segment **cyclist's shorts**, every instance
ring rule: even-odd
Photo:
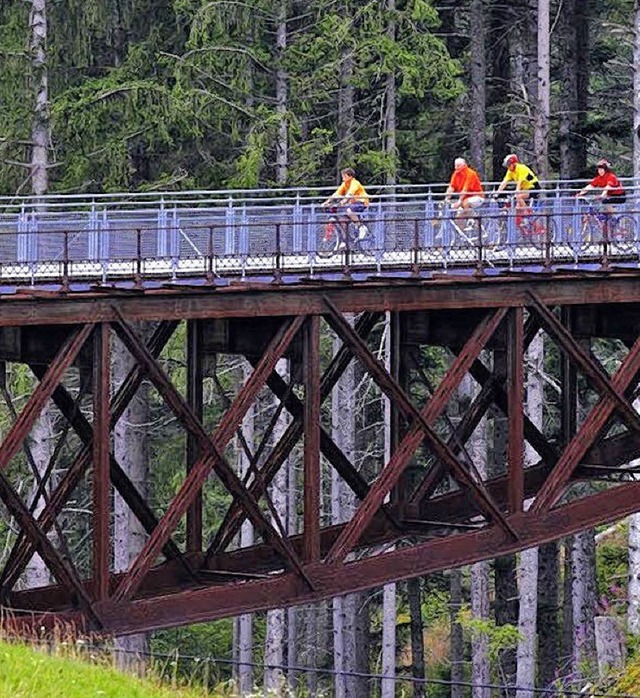
[[[484,196],[478,195],[474,195],[466,197],[465,202],[469,208],[474,209],[481,207],[485,202]]]
[[[626,202],[626,194],[615,194],[603,198],[602,201],[603,204],[622,204]]]
[[[341,212],[349,212],[360,213],[366,210],[367,206],[361,202],[355,202],[355,203],[340,207]]]

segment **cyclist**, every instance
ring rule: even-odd
[[[364,187],[355,177],[355,171],[351,168],[346,168],[341,171],[342,183],[330,197],[321,204],[324,207],[335,204],[337,199],[339,213],[346,215],[354,224],[358,232],[359,239],[365,238],[369,232],[368,228],[363,224],[358,215],[366,210],[369,205],[370,201],[369,197]],[[347,227],[347,222],[343,220],[340,221],[343,235],[346,239]]]
[[[454,160],[454,170],[451,177],[450,182],[445,194],[445,203],[449,204],[454,193],[459,195],[458,199],[451,204],[452,209],[456,211],[456,217],[461,217],[465,218],[469,216],[470,211],[479,207],[485,202],[484,192],[480,178],[477,172],[469,166],[464,158],[459,157]]]
[[[509,154],[504,159],[502,164],[507,170],[504,178],[496,192],[497,196],[511,182],[516,182],[516,192],[515,197],[516,209],[523,213],[528,207],[528,200],[538,199],[540,192],[540,186],[538,178],[532,170],[526,165],[520,162],[517,154]]]
[[[605,159],[601,159],[596,163],[597,175],[591,181],[576,194],[576,198],[582,198],[588,190],[598,189],[602,190],[600,197],[608,212],[613,212],[613,205],[626,202],[626,193],[618,178],[612,170],[609,162]]]

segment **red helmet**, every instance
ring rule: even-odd
[[[611,164],[605,159],[600,159],[596,164],[596,169],[602,168],[606,171],[610,170],[611,166]]]
[[[515,154],[509,154],[504,158],[503,163],[502,162],[503,167],[507,168],[514,164],[517,164],[519,161],[518,156]]]

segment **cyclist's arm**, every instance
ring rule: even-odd
[[[342,190],[344,186],[340,185],[335,191],[335,192],[328,197],[324,202],[322,202],[321,206],[326,206],[333,202],[337,199],[344,195]]]
[[[509,180],[508,181],[505,177],[499,185],[495,193],[498,194],[504,190]]]
[[[454,192],[453,186],[450,184],[447,188],[445,194],[444,202],[448,204],[451,200],[451,197]]]
[[[587,184],[576,194],[576,198],[578,198],[582,197],[589,191],[594,189],[594,186],[591,184]]]
[[[600,193],[600,198],[606,198],[610,190],[613,188],[611,184],[607,184],[602,190],[601,195]]]

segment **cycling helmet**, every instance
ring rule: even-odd
[[[610,170],[611,166],[609,162],[605,159],[600,159],[596,164],[596,169],[602,168],[606,171]]]
[[[518,164],[519,160],[516,154],[509,154],[504,158],[503,163],[502,162],[503,167],[507,168],[514,164]]]

